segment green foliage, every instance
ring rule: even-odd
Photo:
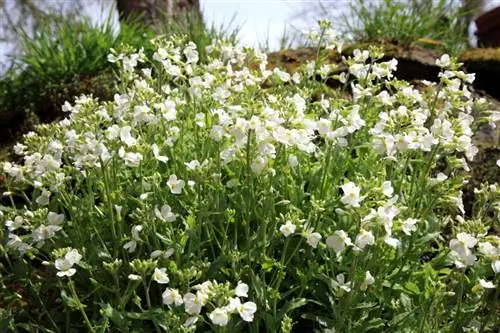
[[[63,106],[70,116],[62,122],[41,125],[14,148],[25,163],[1,163],[6,193],[2,196],[0,220],[6,226],[0,230],[3,284],[0,300],[7,310],[0,312],[0,324],[11,331],[166,332],[438,332],[451,333],[478,330],[490,333],[499,323],[494,301],[498,299],[500,278],[500,237],[488,233],[500,215],[500,187],[484,185],[477,190],[477,209],[465,213],[461,190],[466,182],[468,162],[478,152],[471,140],[477,121],[470,112],[483,101],[474,99],[467,87],[474,77],[459,70],[456,60],[445,55],[436,61],[443,74],[421,92],[409,83],[394,78],[397,60],[383,61],[380,49],[357,50],[343,60],[348,72],[332,74],[331,66],[322,62],[329,50],[341,48],[326,22],[321,22],[320,29],[310,35],[318,56],[293,75],[278,69],[266,70],[266,54],[218,40],[209,47],[203,63],[195,45],[181,36],[154,39],[154,53],[141,50],[114,50],[109,58],[118,68],[115,99],[102,102],[90,96],[81,96]],[[314,92],[325,88],[328,79],[352,83],[349,98],[313,97]]]
[[[40,21],[34,36],[30,36],[26,31],[22,32],[20,38],[22,49],[21,55],[14,59],[15,65],[0,81],[0,127],[3,131],[0,135],[0,142],[7,143],[32,126],[29,122],[50,121],[60,116],[60,105],[76,94],[88,93],[103,99],[110,99],[110,74],[107,58],[110,48],[120,48],[125,44],[137,47],[146,43],[153,35],[151,31],[133,20],[121,23],[119,33],[115,32],[109,18],[102,26],[93,26],[89,18],[82,18],[71,15],[64,18],[52,15]]]
[[[356,41],[373,41],[388,40],[408,44],[418,42],[420,39],[425,46],[438,49],[445,52],[456,54],[468,47],[468,32],[464,19],[466,14],[460,6],[452,1],[444,0],[435,1],[429,0],[415,0],[405,1],[393,0],[373,1],[355,0],[350,5],[350,13],[342,15],[344,35]]]

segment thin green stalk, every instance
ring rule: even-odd
[[[93,333],[96,332],[89,319],[85,311],[84,306],[81,302],[78,296],[74,287],[74,282],[70,278],[69,283],[69,287],[73,298],[77,303],[79,309],[84,319],[86,325],[89,331]]]

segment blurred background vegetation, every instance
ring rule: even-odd
[[[81,15],[87,0],[62,1],[42,0],[0,0],[0,41],[12,46],[12,55],[0,79],[0,147],[4,147],[2,154],[8,154],[8,147],[36,123],[52,121],[61,117],[61,105],[81,94],[90,94],[102,100],[111,99],[113,90],[113,74],[106,60],[110,48],[119,49],[126,44],[135,48],[148,47],[148,41],[156,35],[186,34],[197,44],[202,60],[205,48],[215,38],[225,38],[237,42],[239,27],[232,24],[219,26],[209,25],[204,21],[199,0],[109,0],[101,2],[101,12],[104,17],[100,25],[93,24],[89,17]],[[352,43],[389,41],[407,45],[419,44],[439,51],[457,54],[469,46],[468,26],[481,4],[481,0],[408,0],[404,1],[388,0],[351,0],[342,2],[347,9],[339,13],[337,2],[319,2],[312,6],[310,2],[297,14],[307,27],[307,17],[332,19],[346,41]],[[292,48],[302,44],[305,38],[300,29],[291,26],[286,28],[280,41],[280,48]],[[258,45],[265,51],[270,51],[269,36]],[[117,13],[120,26],[115,25]]]

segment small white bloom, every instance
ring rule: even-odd
[[[373,233],[364,229],[361,229],[359,234],[356,237],[355,241],[355,245],[361,249],[363,249],[368,245],[372,245],[375,243],[375,239]]]
[[[338,256],[343,250],[344,250],[346,246],[351,246],[352,242],[350,238],[346,232],[342,230],[337,230],[334,234],[330,235],[326,240],[326,244],[328,247],[333,249]]]
[[[499,158],[496,162],[497,166],[500,167],[500,160]]]
[[[21,216],[17,216],[13,219],[15,220],[9,220],[5,221],[5,225],[8,229],[11,232],[18,229],[19,228],[23,227],[24,223],[24,218]]]
[[[58,273],[57,271],[57,276],[61,277],[65,276],[69,277],[73,276],[76,272],[76,269],[73,268],[73,265],[79,263],[82,257],[76,249],[73,249],[66,253],[66,254],[63,258],[57,259],[55,262],[55,266],[59,271]]]
[[[120,137],[121,141],[125,143],[129,148],[137,143],[137,139],[133,138],[130,132],[131,131],[131,127],[129,126],[125,126],[120,129]]]
[[[183,299],[185,306],[185,312],[191,315],[196,315],[200,314],[202,307],[202,300],[198,298],[198,296],[192,293],[188,293],[184,295]]]
[[[184,323],[183,326],[188,327],[193,326],[198,320],[198,316],[193,316],[189,317]]]
[[[185,181],[177,178],[178,177],[174,174],[170,176],[168,182],[167,180],[167,184],[170,189],[172,194],[181,194],[182,190],[185,185]]]
[[[371,275],[370,271],[366,271],[365,276],[365,282],[367,285],[371,285],[375,282],[375,278]]]
[[[332,281],[333,285],[336,289],[340,289],[339,288],[347,292],[350,292],[351,290],[351,282],[347,282],[345,281],[345,277],[343,273],[336,275],[336,280],[334,280]]]
[[[211,320],[214,325],[222,326],[226,326],[228,324],[229,320],[229,316],[226,310],[221,308],[215,308],[209,315],[210,320]]]
[[[248,292],[249,288],[247,284],[241,282],[240,281],[235,289],[235,294],[236,296],[248,298]]]
[[[253,321],[254,315],[255,311],[256,313],[257,308],[256,304],[253,302],[247,302],[243,304],[241,304],[241,302],[239,298],[231,298],[230,301],[228,308],[231,311],[237,311],[240,315],[241,318],[245,321],[249,322]]]
[[[500,260],[494,260],[493,262],[492,260],[491,266],[493,270],[496,274],[499,274],[500,272]]]
[[[177,214],[173,213],[170,206],[166,204],[162,206],[160,210],[157,209],[159,208],[155,208],[155,214],[157,218],[164,222],[172,222],[176,220],[177,216]]]
[[[445,68],[449,67],[451,63],[450,58],[451,57],[447,54],[443,54],[440,58],[436,60],[436,64],[438,67]]]
[[[188,169],[193,171],[200,167],[200,162],[197,160],[191,160],[193,161],[183,163],[185,164],[185,165]]]
[[[470,255],[471,254],[471,250],[470,249],[474,247],[477,243],[477,239],[470,235],[466,233],[460,232],[462,233],[457,234],[456,238],[451,240],[449,245],[452,251],[456,252],[460,257],[464,258]]]
[[[400,241],[398,239],[388,236],[387,236],[384,238],[384,242],[388,245],[394,248],[398,247],[400,245]]]
[[[402,231],[407,235],[411,235],[411,233],[417,230],[416,223],[419,221],[417,220],[412,218],[408,218],[402,222]]]
[[[297,157],[294,155],[290,155],[288,158],[288,165],[293,169],[295,169],[299,164]]]
[[[285,223],[280,226],[280,232],[286,237],[287,237],[291,235],[295,232],[296,228],[296,226],[289,220],[288,219]]]
[[[363,200],[360,197],[360,188],[353,183],[354,182],[349,182],[349,183],[342,185],[341,188],[342,189],[344,194],[341,199],[341,202],[347,206],[354,207],[360,207],[359,203]]]
[[[165,163],[167,163],[169,159],[167,156],[160,155],[160,152],[159,147],[155,144],[154,144],[150,147],[152,147],[154,157],[159,161]]]
[[[152,277],[158,284],[166,284],[170,281],[168,276],[166,272],[166,268],[155,268],[155,270]]]
[[[316,248],[318,244],[322,237],[319,232],[313,232],[312,233],[313,229],[310,229],[305,231],[305,235],[307,244],[314,248]]]
[[[177,289],[175,289],[167,288],[162,294],[162,298],[163,304],[167,305],[171,305],[174,304],[175,306],[179,306],[183,304],[183,299],[181,295]]]
[[[129,280],[134,281],[138,281],[142,279],[141,276],[134,274],[129,274],[128,277]]]
[[[48,205],[48,204],[50,201],[51,192],[44,189],[43,188],[41,195],[36,198],[35,202],[41,206],[43,206]]]
[[[479,282],[482,287],[486,289],[492,289],[496,288],[495,284],[490,281],[487,281],[483,279],[480,279]]]
[[[394,191],[390,181],[384,181],[382,185],[382,193],[387,197],[392,197]]]
[[[64,220],[64,214],[58,214],[53,212],[49,212],[47,218],[48,222],[52,225],[60,225]]]

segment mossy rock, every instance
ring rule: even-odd
[[[464,66],[468,72],[477,74],[474,83],[474,88],[485,92],[498,100],[500,99],[500,89],[498,83],[498,79],[500,76],[500,48],[488,48],[482,49],[479,48],[475,49],[471,49],[464,52],[459,56],[459,61],[464,63]]]
[[[104,71],[94,76],[79,76],[67,81],[58,83],[47,83],[39,82],[43,85],[43,89],[38,89],[41,93],[37,95],[34,94],[35,89],[28,86],[18,90],[12,93],[12,101],[4,101],[4,104],[0,104],[0,147],[8,147],[19,140],[22,135],[32,129],[38,123],[48,123],[64,117],[61,108],[65,101],[73,101],[75,97],[84,94],[89,94],[101,100],[109,100],[113,98],[114,92],[114,74],[110,71]],[[5,148],[2,148],[0,160],[4,159],[8,154]]]
[[[394,58],[398,59],[398,68],[395,74],[397,78],[409,81],[418,80],[425,80],[434,81],[438,78],[439,68],[435,65],[435,61],[438,56],[435,51],[418,46],[411,46],[401,45],[397,43],[384,41],[376,44],[382,48],[384,56],[380,61],[387,61]],[[298,71],[301,65],[305,63],[316,59],[316,49],[312,48],[300,48],[298,49],[291,49],[274,52],[268,54],[268,66],[270,70],[276,67],[284,68],[288,73],[292,74]],[[342,62],[342,56],[352,56],[354,50],[357,49],[363,50],[373,46],[373,43],[360,43],[346,46],[340,55],[335,49],[328,52],[324,61],[329,64],[336,64],[337,68],[333,71],[339,73],[348,69]]]

